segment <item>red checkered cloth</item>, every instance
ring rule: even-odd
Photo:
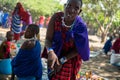
[[[50,79],[53,80],[76,80],[76,76],[81,66],[82,61],[81,60],[80,56],[79,55],[69,60],[64,64],[63,65],[61,70],[59,71],[61,72],[59,72],[54,76]]]

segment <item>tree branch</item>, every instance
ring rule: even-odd
[[[101,32],[105,32],[104,31],[101,24],[97,18],[95,14],[93,14],[95,18],[97,23],[99,24]]]

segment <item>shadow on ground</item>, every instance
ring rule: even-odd
[[[91,57],[89,61],[85,62],[84,61],[81,69],[81,71],[91,71],[99,76],[106,78],[109,80],[120,80],[120,68],[116,67],[112,65],[111,66],[109,59],[110,61],[110,56],[106,56],[102,54],[100,54],[97,56],[92,58]]]

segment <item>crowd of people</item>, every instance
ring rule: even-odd
[[[15,8],[14,8],[13,12],[8,12],[1,9],[0,10],[0,27],[5,28],[10,28],[14,33],[14,40],[16,40],[16,42],[20,39],[21,35],[22,37],[25,31],[27,26],[30,24],[34,23],[38,25],[40,29],[41,28],[45,28],[43,27],[47,28],[48,26],[48,24],[51,18],[50,16],[44,17],[46,16],[40,16],[36,21],[32,20],[32,16],[28,8],[26,11],[21,4],[22,3],[17,3]]]

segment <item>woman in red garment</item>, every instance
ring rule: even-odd
[[[86,61],[89,60],[89,47],[88,36],[87,29],[86,25],[82,19],[79,15],[81,11],[82,4],[82,0],[68,0],[66,6],[65,4],[65,8],[64,12],[59,12],[54,14],[51,19],[48,25],[48,27],[46,37],[45,47],[47,48],[48,60],[49,76],[50,80],[76,80],[76,76],[81,66],[82,62],[82,60]]]

